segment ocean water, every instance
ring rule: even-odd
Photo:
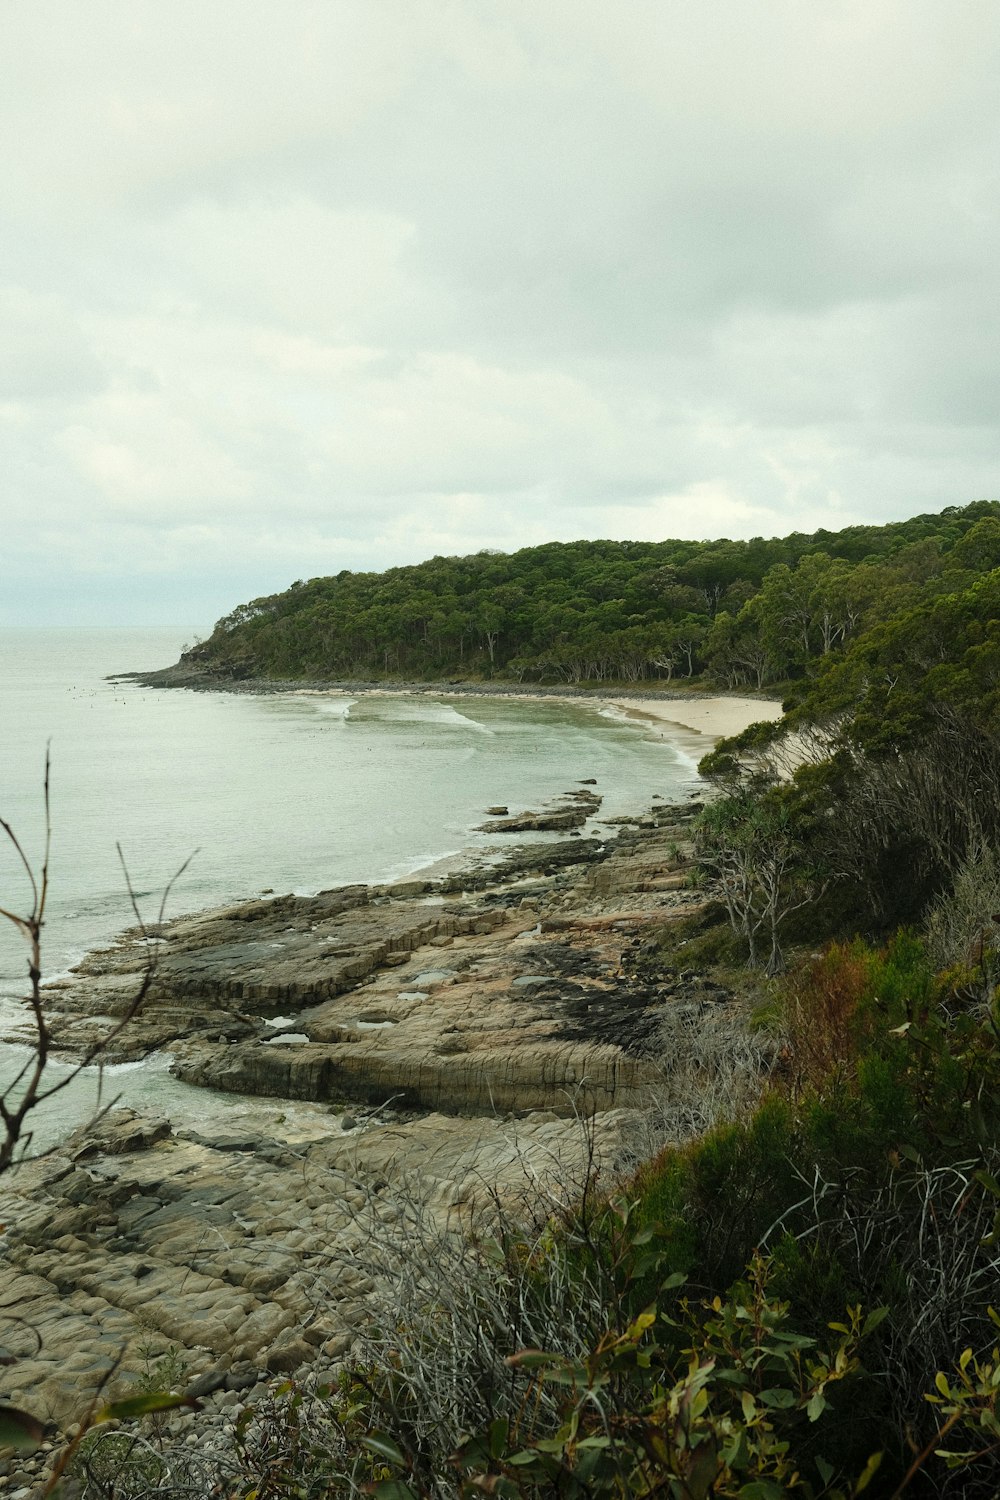
[[[594,702],[395,694],[262,696],[153,690],[106,680],[110,673],[157,668],[177,659],[184,633],[164,630],[4,629],[0,631],[0,816],[13,827],[37,876],[44,851],[43,772],[47,745],[51,764],[50,894],[44,938],[43,971],[51,977],[134,922],[124,869],[146,919],[155,920],[167,886],[167,916],[269,891],[307,893],[342,883],[397,878],[470,849],[502,848],[502,841],[475,831],[490,804],[532,808],[593,776],[605,798],[600,817],[645,808],[654,795],[681,799],[698,784],[692,756],[664,736]],[[21,1052],[2,1041],[25,990],[26,949],[15,931],[6,922],[0,925],[0,1078],[9,1075]],[[132,1102],[155,1100],[176,1110],[192,1092],[169,1080],[162,1060],[113,1072],[115,1089]],[[0,906],[19,913],[31,906],[30,885],[7,840],[0,848]]]

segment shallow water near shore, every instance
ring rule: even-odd
[[[134,922],[118,843],[143,917],[155,922],[167,883],[190,857],[167,898],[167,916],[250,897],[264,890],[310,892],[345,883],[396,879],[433,864],[516,844],[476,831],[490,805],[533,808],[593,777],[604,800],[599,819],[645,809],[654,796],[680,801],[698,784],[689,744],[673,744],[662,728],[630,722],[592,700],[439,697],[428,694],[248,694],[153,690],[105,679],[113,672],[151,670],[176,659],[185,637],[178,631],[0,630],[0,815],[12,825],[37,870],[44,846],[42,787],[46,743],[51,744],[51,891],[45,932],[44,971],[51,978]],[[159,1066],[107,1075],[105,1085],[134,1105],[154,1093],[156,1106],[188,1118],[198,1103]],[[27,955],[19,936],[5,924],[0,934],[0,1038],[20,1011]],[[21,913],[30,907],[30,888],[12,848],[0,849],[0,905]],[[61,1114],[84,1117],[94,1085],[65,1099]],[[9,1051],[0,1078],[9,1077],[16,1057]]]
[[[22,1153],[26,1160],[54,1149],[70,1131],[109,1109],[126,1104],[151,1116],[168,1116],[175,1126],[192,1128],[211,1138],[221,1131],[263,1129],[270,1118],[305,1121],[329,1113],[323,1105],[255,1097],[198,1088],[170,1076],[172,1056],[162,1051],[140,1061],[83,1070],[55,1097],[32,1114],[29,1138],[22,1141]],[[28,1047],[3,1043],[3,1062],[0,1083],[15,1076],[31,1055]],[[50,1064],[46,1076],[49,1084],[64,1078],[72,1070],[56,1060]]]

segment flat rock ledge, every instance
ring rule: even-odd
[[[21,1168],[15,1192],[5,1189],[2,1207],[8,1219],[0,1287],[0,1340],[16,1361],[2,1371],[2,1398],[59,1425],[78,1414],[112,1370],[110,1391],[119,1395],[166,1357],[183,1362],[185,1384],[198,1392],[243,1391],[305,1366],[332,1377],[381,1293],[371,1248],[419,1203],[429,1222],[461,1228],[490,1184],[510,1199],[540,1184],[561,1195],[581,1174],[585,1146],[577,1124],[545,1113],[509,1122],[428,1115],[416,1121],[346,1120],[315,1110],[248,1124],[211,1144],[193,1131],[172,1133],[166,1121],[142,1121],[127,1110],[111,1115],[96,1135],[43,1162]],[[623,1116],[614,1111],[600,1119],[598,1156],[609,1162],[618,1146]]]
[[[475,1115],[518,1110],[596,1108],[639,1105],[658,1076],[657,1017],[677,987],[659,976],[651,985],[630,962],[649,928],[700,904],[700,894],[685,887],[687,809],[667,809],[600,839],[537,844],[499,863],[436,882],[416,879],[385,887],[348,886],[309,897],[283,896],[246,902],[177,919],[156,930],[150,943],[133,932],[108,949],[92,953],[70,976],[45,990],[57,1046],[74,1056],[106,1037],[138,991],[150,960],[156,967],[141,1013],[106,1047],[106,1061],[130,1061],[167,1048],[177,1077],[194,1085],[262,1097],[377,1105]]]
[[[511,1204],[529,1193],[575,1194],[589,1149],[577,1115],[593,1116],[592,1146],[602,1171],[613,1173],[640,1114],[670,1068],[662,1021],[674,1005],[716,1013],[729,999],[691,976],[649,966],[658,928],[704,901],[685,881],[691,808],[662,807],[611,836],[534,845],[456,877],[253,901],[172,921],[152,935],[157,969],[144,1008],[114,1043],[114,1057],[127,1060],[169,1047],[178,1076],[194,1084],[281,1102],[233,1107],[213,1135],[120,1111],[43,1161],[23,1165],[0,1184],[0,1343],[14,1359],[0,1369],[0,1396],[61,1427],[78,1415],[104,1381],[119,1395],[166,1356],[183,1362],[187,1382],[214,1404],[243,1402],[289,1371],[335,1373],[375,1305],[386,1297],[372,1253],[417,1204],[439,1224],[460,1230],[493,1193]],[[149,947],[133,932],[46,991],[61,1048],[72,1055],[107,1033],[137,990]]]

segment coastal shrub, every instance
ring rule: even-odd
[[[924,927],[929,954],[939,969],[952,971],[954,986],[982,1016],[988,1015],[995,1002],[1000,981],[1000,855],[993,844],[976,845],[958,869],[949,890],[932,902],[925,916]]]
[[[959,974],[937,974],[920,937],[905,930],[880,949],[860,941],[832,946],[783,982],[771,1015],[782,1039],[782,1061],[757,1109],[714,1128],[686,1146],[667,1150],[637,1174],[637,1221],[657,1227],[670,1253],[669,1268],[688,1272],[693,1284],[711,1293],[728,1284],[756,1249],[767,1247],[774,1293],[787,1301],[799,1329],[816,1338],[847,1302],[888,1306],[886,1320],[873,1339],[879,1378],[859,1374],[853,1399],[838,1416],[838,1441],[856,1464],[874,1444],[886,1449],[885,1473],[901,1477],[911,1459],[906,1434],[929,1439],[935,1419],[923,1395],[966,1345],[982,1358],[992,1336],[988,1310],[1000,1267],[1000,1193],[997,1149],[1000,1078],[996,1030],[964,1002]]]
[[[927,1393],[927,1399],[935,1408],[940,1425],[934,1435],[935,1452],[957,1478],[965,1494],[986,1494],[990,1485],[995,1495],[1000,1447],[1000,1351],[995,1344],[986,1357],[977,1358],[971,1348],[964,1348],[952,1371],[937,1371],[933,1391]],[[1000,1315],[991,1309],[991,1321],[1000,1327]]]
[[[658,950],[662,958],[687,970],[719,967],[739,970],[745,966],[745,951],[741,939],[730,927],[722,902],[709,899],[704,909],[691,916],[672,919],[657,932]]]
[[[752,969],[765,964],[769,976],[783,971],[785,962],[780,943],[781,928],[787,917],[816,898],[816,875],[806,864],[803,845],[797,835],[791,803],[781,790],[759,777],[750,777],[706,806],[694,824],[699,862],[713,874],[733,931],[745,945],[746,965]]]
[[[862,1372],[859,1348],[883,1316],[853,1308],[819,1339],[802,1331],[769,1286],[769,1261],[757,1256],[729,1294],[702,1299],[687,1296],[661,1240],[649,1230],[638,1229],[626,1204],[607,1205],[599,1213],[583,1257],[579,1240],[567,1253],[557,1232],[546,1241],[494,1247],[494,1257],[463,1264],[462,1279],[448,1290],[448,1309],[427,1305],[420,1326],[401,1323],[399,1337],[348,1370],[337,1389],[306,1390],[289,1381],[269,1399],[247,1409],[236,1426],[235,1446],[242,1474],[224,1492],[235,1500],[311,1500],[325,1495],[370,1493],[384,1500],[425,1500],[490,1493],[509,1496],[752,1495],[849,1495],[878,1469],[878,1453],[867,1454],[856,1474],[847,1469],[837,1440],[839,1389],[856,1383]],[[586,1301],[596,1282],[591,1258],[604,1251],[616,1259],[602,1268],[624,1288],[646,1276],[656,1300],[631,1317],[613,1318],[627,1299],[590,1306],[591,1326],[559,1327],[548,1317],[533,1325],[550,1340],[529,1345],[494,1339],[491,1327],[478,1331],[499,1358],[500,1385],[455,1386],[455,1307],[468,1302],[467,1340],[490,1297],[480,1279],[487,1265],[494,1282],[508,1280],[514,1260],[520,1301],[544,1304],[571,1264],[573,1289]]]
[[[779,1050],[774,1036],[755,1024],[746,1004],[699,998],[695,989],[689,998],[673,998],[662,1007],[654,1040],[660,1064],[660,1076],[649,1088],[644,1108],[629,1123],[619,1160],[623,1169],[641,1172],[647,1162],[656,1157],[665,1145],[689,1140],[725,1121],[741,1118],[754,1106],[776,1065]]]
[[[933,1416],[922,1395],[966,1345],[982,1357],[992,1337],[990,1306],[1000,1265],[997,1254],[997,1137],[1000,1076],[996,1029],[969,1007],[961,970],[937,974],[923,944],[912,932],[902,932],[881,951],[858,945],[827,956],[827,971],[850,979],[856,1064],[852,1076],[848,1057],[837,1058],[836,1086],[817,1091],[806,1112],[802,1179],[811,1160],[814,1179],[794,1214],[794,1240],[775,1247],[776,1282],[798,1307],[812,1304],[825,1312],[845,1295],[886,1302],[891,1311],[881,1335],[885,1375],[872,1399],[885,1425],[908,1426],[914,1439],[927,1440],[933,1433]]]
[[[391,1471],[375,1445],[370,1443],[373,1381],[382,1377],[359,1367],[346,1370],[335,1384],[286,1380],[275,1386],[266,1397],[244,1407],[236,1420],[228,1466],[228,1482],[217,1491],[229,1500],[324,1500],[330,1496],[361,1496],[388,1477]]]
[[[869,950],[862,942],[848,945],[833,945],[790,976],[779,1012],[780,1022],[787,1041],[786,1070],[794,1092],[820,1085],[852,1068],[858,1052],[857,1022],[859,1007],[869,987]]]
[[[569,1359],[602,1338],[610,1326],[625,1326],[647,1255],[645,1243],[637,1244],[631,1205],[598,1190],[595,1172],[588,1170],[587,1181],[570,1208],[515,1221],[501,1209],[472,1243],[454,1234],[436,1232],[426,1219],[417,1234],[377,1248],[378,1259],[392,1276],[395,1289],[392,1324],[366,1331],[363,1337],[365,1367],[385,1375],[369,1385],[373,1400],[370,1419],[406,1449],[409,1474],[422,1485],[421,1494],[451,1493],[446,1477],[455,1473],[451,1458],[469,1432],[516,1420],[531,1383],[512,1359],[523,1347],[543,1347]],[[535,1393],[539,1423],[556,1414],[554,1393]]]
[[[780,1036],[769,1044],[779,1063],[760,1102],[704,1132],[685,1146],[668,1148],[636,1174],[640,1217],[668,1229],[678,1248],[678,1264],[712,1287],[729,1284],[756,1248],[784,1232],[796,1232],[806,1220],[799,1209],[817,1172],[825,1177],[848,1171],[880,1177],[889,1151],[914,1142],[914,1112],[916,1071],[912,1039],[888,1036],[915,995],[922,1011],[931,979],[920,943],[905,935],[883,952],[860,943],[832,948],[787,980],[773,1012]]]
[[[70,1478],[78,1483],[85,1496],[100,1500],[140,1500],[144,1496],[161,1491],[171,1474],[171,1465],[149,1436],[134,1426],[127,1429],[110,1431],[97,1428],[85,1434],[80,1441],[69,1469]]]
[[[524,1400],[513,1418],[481,1427],[458,1448],[452,1463],[462,1478],[461,1495],[490,1493],[508,1497],[669,1495],[692,1500],[707,1496],[779,1497],[793,1489],[804,1497],[855,1494],[878,1470],[879,1453],[871,1454],[859,1475],[843,1474],[842,1457],[835,1446],[824,1452],[823,1426],[837,1386],[857,1375],[859,1342],[881,1321],[880,1309],[865,1317],[854,1307],[825,1346],[794,1329],[787,1306],[769,1294],[767,1262],[758,1257],[729,1294],[703,1303],[676,1296],[678,1276],[662,1279],[659,1305],[650,1306],[622,1328],[610,1327],[598,1341],[568,1357],[545,1349],[522,1350],[509,1361],[528,1381]],[[390,1455],[397,1475],[373,1490],[385,1500],[416,1500],[428,1493],[404,1451]]]
[[[485,1430],[494,1444],[526,1421],[543,1441],[560,1426],[561,1393],[555,1380],[540,1387],[518,1356],[525,1347],[546,1347],[553,1358],[571,1361],[609,1337],[609,1329],[626,1327],[635,1286],[658,1256],[652,1237],[636,1230],[630,1204],[598,1194],[593,1172],[572,1211],[518,1222],[501,1213],[470,1240],[443,1227],[415,1200],[403,1224],[386,1224],[386,1239],[365,1249],[362,1260],[371,1273],[392,1277],[392,1303],[383,1322],[360,1330],[355,1355],[336,1387],[310,1387],[291,1381],[246,1408],[236,1425],[231,1466],[219,1465],[229,1500],[311,1500],[330,1495],[454,1497],[463,1487],[462,1471],[475,1461],[468,1434]],[[623,1404],[630,1400],[625,1370],[609,1383]],[[659,1291],[676,1303],[680,1279],[664,1276]]]

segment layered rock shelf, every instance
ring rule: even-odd
[[[214,1401],[236,1401],[279,1374],[305,1367],[334,1371],[380,1292],[365,1249],[386,1235],[414,1194],[442,1223],[464,1221],[484,1196],[515,1197],[528,1183],[571,1194],[588,1150],[577,1116],[594,1114],[593,1150],[610,1171],[670,1060],[664,1048],[663,1016],[675,1004],[717,1009],[728,997],[698,989],[694,978],[643,963],[664,923],[702,902],[685,877],[691,809],[664,806],[608,835],[535,843],[450,877],[252,901],[175,920],[150,934],[132,932],[45,992],[60,1050],[73,1057],[107,1034],[154,963],[145,1005],[111,1046],[120,1061],[168,1048],[176,1075],[191,1084],[273,1101],[230,1110],[225,1128],[198,1130],[118,1112],[44,1161],[21,1167],[0,1183],[0,1341],[15,1359],[0,1371],[0,1396],[60,1424],[77,1414],[109,1371],[118,1390],[170,1350],[185,1360],[189,1382]],[[577,790],[566,800],[592,819],[600,799]]]

